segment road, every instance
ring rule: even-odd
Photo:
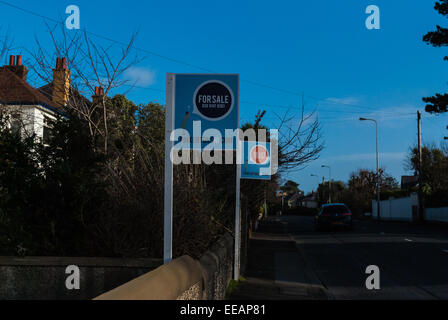
[[[286,224],[286,229],[306,263],[326,289],[330,299],[448,299],[448,226],[434,225],[416,225],[404,222],[356,221],[354,231],[345,231],[319,232],[314,231],[314,222],[313,217],[284,217],[279,219],[281,223]],[[381,290],[367,290],[365,284],[367,276],[366,269],[370,265],[379,266]]]
[[[244,273],[245,280],[240,285],[237,291],[232,294],[230,300],[304,300],[327,299],[327,295],[325,289],[312,271],[307,267],[303,258],[287,230],[287,222],[275,218],[262,221],[256,232],[254,232],[251,238],[248,252],[247,267]]]
[[[333,231],[315,232],[313,217],[272,217],[262,223],[254,234],[249,247],[247,269],[245,273],[246,280],[230,298],[236,300],[256,299],[283,300],[331,299],[340,300],[427,300],[448,299],[448,225],[418,225],[402,222],[355,221],[353,231]],[[367,277],[366,268],[371,265],[378,266],[380,271],[380,290],[368,290],[365,284]]]

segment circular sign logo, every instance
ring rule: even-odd
[[[217,121],[222,119],[229,115],[234,106],[234,99],[232,90],[223,82],[216,80],[211,80],[200,85],[197,89],[194,95],[194,104],[196,113],[211,121]]]
[[[269,154],[267,150],[264,146],[258,145],[260,146],[255,146],[251,149],[250,154],[250,158],[252,162],[258,164],[258,165],[262,165],[267,163],[269,159]]]

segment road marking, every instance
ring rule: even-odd
[[[408,242],[413,242],[413,240],[407,239],[404,240]]]

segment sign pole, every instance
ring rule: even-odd
[[[235,224],[235,252],[234,257],[235,255],[234,262],[234,280],[237,281],[239,280],[240,272],[240,230],[241,226],[240,223],[241,219],[240,200],[240,193],[241,171],[241,166],[242,165],[238,164],[238,158],[237,163],[236,168],[237,166],[236,181],[236,201]],[[237,159],[238,157],[238,150],[237,152]],[[239,144],[239,141],[236,142]]]
[[[165,189],[164,196],[164,248],[163,259],[165,264],[170,262],[172,259],[172,236],[173,214],[173,164],[171,160],[171,151],[174,144],[171,140],[171,133],[174,128],[174,74],[167,74],[166,106],[165,115],[166,119],[165,126],[165,178],[164,185]]]
[[[237,119],[237,123],[238,133],[236,137],[236,171],[236,193],[235,216],[235,231],[234,266],[234,280],[238,282],[240,275],[240,250],[241,220],[240,197],[241,171],[241,167],[242,143],[240,139],[239,118],[239,107],[238,108]],[[239,106],[239,76],[238,79],[238,94],[235,98]]]

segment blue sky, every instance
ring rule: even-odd
[[[410,146],[416,143],[416,111],[425,107],[421,97],[445,91],[448,78],[448,64],[442,61],[447,49],[435,49],[422,42],[423,35],[437,24],[448,25],[447,21],[433,9],[434,1],[375,0],[315,1],[131,1],[35,1],[14,0],[14,5],[48,17],[66,19],[65,7],[73,3],[81,9],[81,28],[121,41],[126,41],[133,32],[138,31],[137,47],[221,73],[239,73],[241,77],[241,105],[240,118],[251,121],[259,109],[267,110],[265,124],[274,127],[275,114],[282,114],[288,110],[285,106],[295,111],[299,106],[304,91],[306,111],[317,110],[321,122],[325,148],[319,160],[311,163],[304,169],[284,177],[297,181],[302,189],[309,191],[317,187],[317,179],[310,174],[328,177],[328,170],[320,167],[323,163],[332,167],[333,179],[347,180],[351,172],[359,168],[375,168],[375,129],[373,124],[357,121],[360,116],[377,118],[380,128],[380,165],[398,179],[407,172],[403,166]],[[164,102],[165,72],[203,72],[197,69],[149,54],[139,53],[147,58],[127,75],[132,79],[139,76],[141,88],[135,89],[127,95],[137,103],[153,101]],[[34,37],[46,38],[45,26],[42,19],[0,3],[0,15],[3,29],[9,28],[19,54],[35,48]],[[448,115],[433,116],[423,113],[423,142],[438,144],[447,135]],[[372,3],[381,9],[381,30],[367,30],[365,26],[365,8]],[[251,80],[298,94],[291,94],[250,84]]]

